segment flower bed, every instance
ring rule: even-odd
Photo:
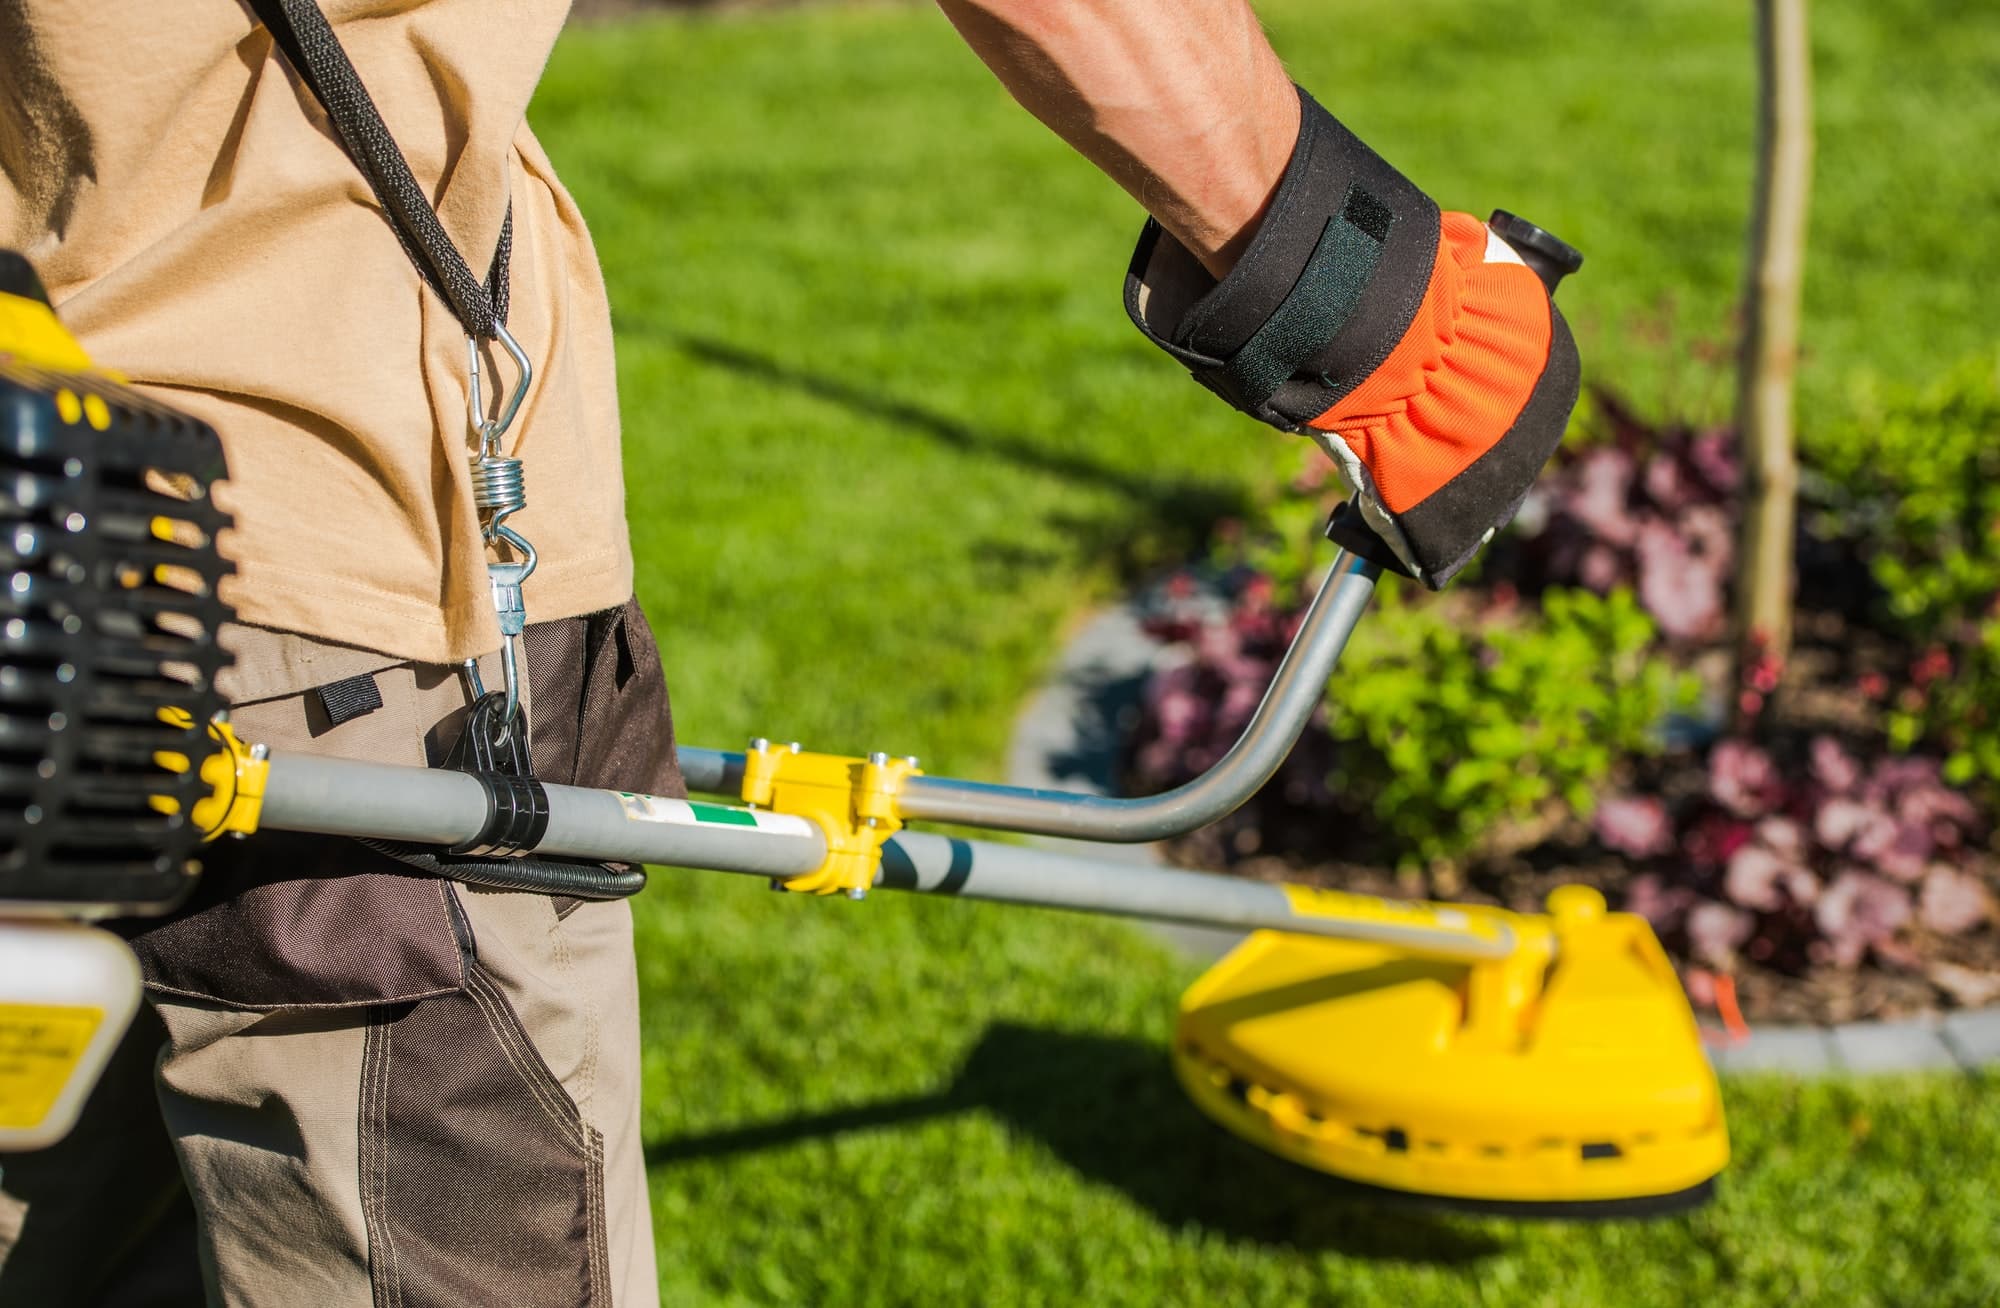
[[[1601,392],[1584,408],[1581,435],[1475,573],[1440,597],[1390,582],[1354,639],[1320,717],[1266,790],[1230,820],[1179,843],[1181,861],[1374,891],[1484,900],[1530,909],[1554,883],[1584,880],[1655,923],[1701,1004],[1735,995],[1751,1019],[1838,1021],[2000,1001],[2000,860],[1993,849],[2000,785],[2000,398],[1992,359],[1962,366],[1929,391],[1861,398],[1851,427],[1809,448],[1795,646],[1785,667],[1763,656],[1736,673],[1727,638],[1739,478],[1729,433],[1646,425]],[[1129,789],[1155,791],[1199,773],[1226,749],[1254,709],[1308,594],[1316,524],[1339,496],[1311,463],[1255,530],[1225,523],[1210,558],[1163,587],[1147,629],[1183,653],[1152,678],[1126,758]]]

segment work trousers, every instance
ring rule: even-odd
[[[637,991],[629,905],[493,890],[436,877],[352,840],[278,833],[211,845],[194,900],[165,921],[129,924],[149,998],[69,1138],[39,1153],[0,1156],[0,1306],[223,1304],[244,1308],[398,1308],[482,1304],[633,1308],[658,1301],[640,1132]],[[546,781],[682,795],[664,681],[653,639],[637,604],[530,628],[524,645],[534,771]],[[274,633],[249,647],[251,692],[231,713],[241,738],[290,751],[417,765],[436,763],[471,701],[458,670],[406,664]],[[254,696],[303,666],[341,673],[342,692]]]

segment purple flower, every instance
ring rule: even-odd
[[[1780,786],[1776,770],[1768,754],[1748,742],[1726,738],[1715,745],[1709,759],[1709,788],[1711,796],[1724,808],[1740,817],[1755,817],[1768,812],[1774,805]]]
[[[1740,849],[1728,862],[1724,885],[1729,899],[1736,904],[1766,912],[1776,912],[1788,904],[1809,905],[1818,897],[1818,882],[1802,863],[1761,843],[1750,843]]]
[[[1904,789],[1896,801],[1896,815],[1904,823],[1929,827],[1934,830],[1941,825],[1950,825],[1962,831],[1971,829],[1978,824],[1978,813],[1964,794],[1934,782],[1922,782]]]
[[[1626,890],[1625,910],[1644,918],[1659,932],[1669,932],[1674,928],[1695,901],[1695,894],[1685,886],[1669,885],[1657,874],[1646,873],[1632,879]]]
[[[1639,528],[1628,504],[1635,470],[1632,456],[1614,446],[1590,450],[1579,460],[1574,472],[1575,488],[1568,506],[1570,514],[1603,541],[1616,546],[1630,546]]]
[[[1819,842],[1831,851],[1842,851],[1863,831],[1873,826],[1893,827],[1893,820],[1879,807],[1836,795],[1820,804],[1814,814],[1814,832]]]
[[[1861,780],[1861,767],[1849,752],[1833,737],[1823,734],[1814,737],[1810,745],[1811,767],[1815,779],[1830,793],[1840,795],[1850,794]]]
[[[1813,916],[1826,937],[1824,954],[1840,968],[1856,967],[1871,945],[1888,942],[1910,919],[1912,910],[1907,890],[1865,872],[1849,871],[1842,873],[1818,899]]]
[[[1923,877],[1936,846],[1931,830],[1923,824],[1901,822],[1886,818],[1879,821],[1871,821],[1854,840],[1850,849],[1850,856],[1897,880],[1912,884]]]
[[[1703,640],[1721,631],[1725,619],[1722,572],[1713,559],[1697,556],[1685,539],[1671,527],[1657,520],[1646,522],[1639,532],[1636,551],[1639,569],[1638,596],[1668,637],[1685,641]]]
[[[1972,931],[1989,919],[1993,910],[1991,897],[1977,877],[1942,865],[1931,869],[1923,881],[1919,897],[1919,918],[1927,929],[1946,935],[1957,935]]]
[[[1724,494],[1735,489],[1740,481],[1740,465],[1735,444],[1728,433],[1717,431],[1702,434],[1694,438],[1688,448],[1688,461],[1693,470],[1718,494]]]
[[[1688,912],[1686,927],[1690,951],[1696,958],[1715,967],[1727,969],[1733,965],[1737,950],[1750,939],[1755,927],[1754,919],[1746,912],[1712,901],[1702,901]]]
[[[1635,859],[1643,859],[1667,854],[1674,849],[1674,832],[1665,806],[1659,799],[1648,796],[1622,796],[1609,799],[1600,804],[1593,817],[1593,826],[1598,839],[1609,849]]]

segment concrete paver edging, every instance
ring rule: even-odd
[[[1137,711],[1144,679],[1169,654],[1143,633],[1137,607],[1129,602],[1097,614],[1076,630],[1046,681],[1027,702],[1017,720],[1007,759],[1008,784],[1106,793],[1120,743]],[[1838,1072],[1881,1073],[1961,1068],[1969,1071],[2000,1066],[2000,1006],[1913,1019],[1828,1026],[1757,1026],[1743,1043],[1710,1047],[1717,1069],[1729,1073],[1775,1073],[1809,1076]],[[1242,936],[1227,930],[1152,924],[1147,928],[1190,956],[1205,960],[1219,957]],[[1165,861],[1158,846],[1092,846],[1091,855],[1158,863]],[[1074,842],[1046,841],[1051,848]]]

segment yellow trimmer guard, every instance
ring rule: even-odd
[[[1195,983],[1183,998],[1174,1058],[1181,1081],[1198,1106],[1238,1136],[1289,1159],[1368,1186],[1507,1209],[1544,1207],[1552,1216],[1657,1211],[1701,1201],[1728,1158],[1719,1089],[1679,982],[1648,924],[1631,914],[1607,914],[1596,892],[1569,886],[1552,897],[1549,916],[1503,915],[1523,944],[1510,959],[1479,963],[1426,959],[1389,947],[1266,931],[1254,934]]]

